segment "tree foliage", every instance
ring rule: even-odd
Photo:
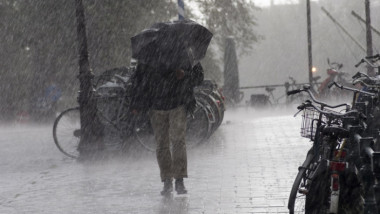
[[[2,41],[0,45],[0,88],[4,93],[0,98],[1,115],[14,115],[21,111],[29,111],[32,104],[42,92],[51,79],[55,79],[64,92],[64,99],[70,100],[71,104],[75,104],[78,87],[78,56],[76,32],[75,1],[71,0],[64,1],[58,0],[0,0],[0,34]],[[90,64],[95,74],[117,67],[129,65],[131,53],[130,40],[132,36],[156,22],[172,20],[177,19],[177,2],[173,0],[125,0],[121,1],[107,0],[83,0],[86,18]],[[253,5],[243,0],[192,0],[200,5],[200,13],[207,14],[203,17],[198,17],[189,12],[189,17],[201,21],[214,33],[214,39],[219,50],[223,50],[224,36],[234,35],[237,41],[238,46],[246,50],[257,39],[251,27],[255,24],[251,11]],[[211,69],[214,73],[208,76],[218,80],[220,76],[217,71],[220,67],[215,59],[221,56],[215,51],[209,53],[205,61],[206,73]]]
[[[230,36],[234,37],[237,47],[240,51],[243,54],[252,49],[254,43],[257,42],[259,37],[254,28],[257,24],[257,21],[254,15],[255,12],[259,10],[250,0],[190,0],[200,6],[199,8],[204,17],[206,26],[214,33],[214,38],[219,48],[223,48],[225,43],[225,39]],[[203,17],[194,17],[201,21]]]

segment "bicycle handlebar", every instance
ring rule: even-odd
[[[328,87],[330,88],[334,85],[339,88],[343,90],[343,89],[346,90],[359,93],[364,94],[375,97],[376,96],[378,95],[374,93],[373,93],[360,90],[353,88],[347,87],[339,84],[335,82],[333,82],[329,84]]]
[[[351,115],[356,114],[357,117],[367,118],[362,113],[355,109],[356,110],[351,110],[344,113],[339,113],[327,111],[323,110],[316,106],[312,103],[309,101],[308,101],[297,107],[300,110],[302,110],[308,107],[312,107],[313,108],[320,113],[328,117],[333,117],[342,118]]]
[[[380,54],[377,54],[373,56],[368,56],[364,58],[368,59],[372,59],[377,58],[378,61],[380,58]]]
[[[361,59],[358,63],[353,66],[357,67],[366,61],[363,60],[365,59]]]
[[[310,90],[310,87],[304,86],[304,88],[302,89],[295,89],[297,90],[288,91],[287,93],[288,97],[290,95],[296,94],[302,92],[307,92],[311,98],[314,102],[323,106],[331,108],[336,108],[344,106],[349,107],[349,104],[343,103],[345,104],[339,104],[334,106],[323,102],[316,99],[313,94]]]
[[[291,95],[299,93],[303,90],[300,89],[294,89],[296,90],[288,91],[287,94],[288,96]]]
[[[352,79],[356,79],[361,77],[365,77],[370,78],[368,75],[362,72],[357,72],[352,78]]]
[[[336,82],[330,82],[328,85],[329,90],[335,83]]]
[[[374,56],[366,57],[360,60],[355,66],[355,67],[359,67],[358,66],[365,62],[370,66],[373,68],[379,68],[380,66],[377,66],[373,64],[375,62],[379,60],[380,60],[379,56],[375,56],[377,55]],[[372,58],[376,58],[375,60],[371,61],[368,59],[374,59]]]

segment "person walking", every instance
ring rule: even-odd
[[[149,114],[152,127],[154,132],[155,140],[157,145],[156,154],[159,167],[161,180],[164,185],[161,195],[165,195],[170,194],[173,190],[173,177],[175,180],[175,189],[178,194],[187,194],[183,179],[188,177],[187,169],[186,134],[186,127],[187,115],[192,114],[195,108],[196,104],[193,88],[202,83],[204,78],[203,69],[200,63],[196,64],[192,69],[191,66],[180,66],[172,68],[165,65],[154,65],[147,63],[138,63],[135,73],[132,76],[132,95],[131,106],[133,114]]]

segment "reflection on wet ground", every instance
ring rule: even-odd
[[[180,196],[174,197],[172,193],[170,196],[163,197],[161,200],[160,207],[160,208],[157,214],[166,214],[171,213],[182,214],[186,214],[188,213],[189,201],[187,196]]]
[[[184,181],[189,193],[180,197],[174,192],[172,196],[166,198],[159,195],[162,187],[159,177],[159,172],[154,153],[145,151],[137,145],[131,146],[130,151],[122,157],[113,157],[100,161],[80,163],[66,157],[55,148],[51,134],[51,126],[4,126],[0,131],[0,172],[0,213],[93,213],[97,214],[110,213],[155,214],[172,213],[176,214],[221,213],[286,213],[287,197],[298,166],[310,145],[306,140],[299,137],[299,119],[294,119],[290,114],[276,114],[270,111],[267,115],[250,109],[228,110],[224,122],[207,143],[188,151],[189,178]]]

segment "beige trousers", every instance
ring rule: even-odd
[[[185,139],[186,135],[186,111],[183,105],[174,109],[170,110],[151,110],[150,115],[150,119],[152,127],[154,132],[155,138],[157,145],[156,154],[159,167],[160,171],[161,180],[169,179],[176,178],[174,179],[187,177],[187,159]]]

